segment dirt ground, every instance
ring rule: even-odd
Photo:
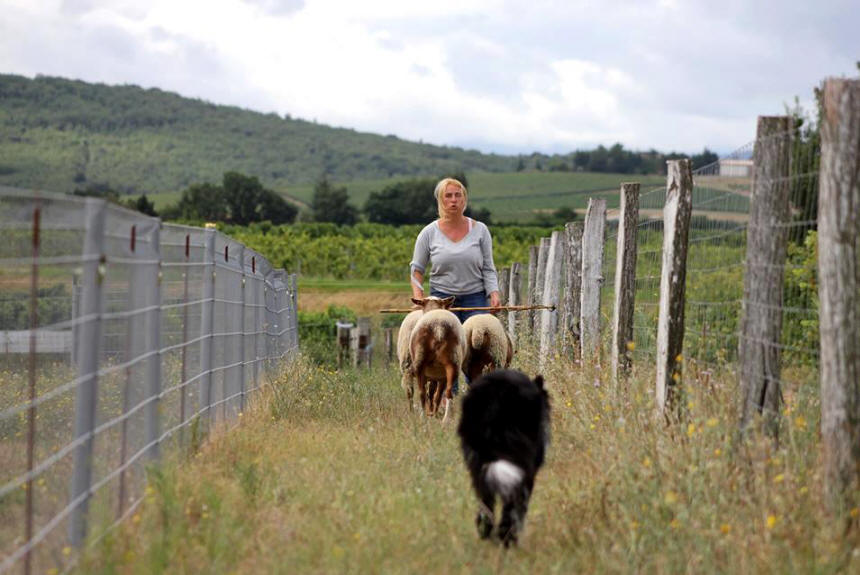
[[[333,293],[329,292],[317,292],[306,290],[299,290],[299,309],[303,311],[324,311],[329,305],[346,306],[355,311],[358,316],[371,316],[378,313],[380,309],[397,308],[409,308],[412,304],[410,300],[411,293],[406,290],[394,292],[382,291],[345,291]]]

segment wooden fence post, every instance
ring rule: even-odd
[[[509,305],[521,305],[522,298],[521,291],[521,264],[518,262],[513,262],[510,273],[509,289],[510,293],[509,298]],[[517,322],[521,322],[522,313],[512,311],[508,313],[508,332],[512,343],[516,346],[517,340],[517,331],[518,327]]]
[[[540,243],[538,251],[537,274],[534,289],[534,295],[533,299],[535,305],[541,305],[543,302],[543,290],[545,282],[547,261],[549,253],[551,238],[545,237],[540,239]],[[540,337],[539,333],[541,322],[542,314],[536,312],[533,317],[533,322],[531,327],[533,336],[535,337],[536,342],[540,342]]]
[[[525,299],[527,305],[536,305],[536,292],[535,288],[537,280],[537,272],[539,256],[539,246],[529,246],[529,262],[527,286],[527,291]],[[535,314],[535,310],[530,310],[525,313],[525,329],[521,333],[531,333],[533,328]]]
[[[860,254],[860,161],[860,80],[828,79],[824,85],[821,131],[821,147],[818,240],[820,327],[821,436],[824,449],[825,484],[830,503],[839,510],[844,496],[857,490],[860,453],[860,334]]]
[[[372,347],[370,321],[370,317],[362,317],[357,319],[357,327],[352,328],[350,335],[353,352],[353,366],[357,367],[363,364],[366,368],[371,368],[371,357]]]
[[[397,334],[398,328],[392,327],[384,328],[384,344],[385,348],[384,353],[385,363],[388,364],[392,363],[395,353]]]
[[[681,355],[683,346],[686,267],[690,221],[692,209],[692,177],[690,160],[684,159],[667,161],[667,191],[664,209],[663,245],[657,341],[657,361],[656,398],[659,411],[665,414],[674,409],[681,380]]]
[[[351,339],[351,329],[354,327],[352,323],[338,321],[336,324],[338,349],[338,368],[341,369],[343,367],[349,356]]]
[[[631,367],[630,345],[633,340],[633,321],[635,294],[635,278],[637,254],[637,231],[640,183],[621,183],[620,208],[617,241],[617,253],[615,277],[615,302],[613,314],[613,325],[611,359],[611,371],[613,379],[628,375]]]
[[[604,280],[602,267],[603,263],[603,258],[606,211],[606,200],[590,198],[584,225],[582,253],[581,326],[582,361],[595,364],[599,364],[600,336],[600,292]]]
[[[507,305],[509,298],[509,290],[510,272],[510,268],[502,268],[498,275],[498,279],[501,305]]]
[[[553,231],[550,239],[545,271],[545,279],[542,294],[541,305],[557,305],[560,293],[561,269],[563,262],[563,231]],[[541,311],[540,334],[540,359],[542,364],[549,356],[556,341],[558,311],[545,309]]]
[[[498,274],[498,279],[500,295],[500,304],[503,306],[508,305],[509,295],[510,268],[503,268]],[[499,318],[503,325],[506,326],[507,320],[506,314],[499,314]]]
[[[764,414],[766,431],[776,439],[778,431],[778,423],[780,392],[780,344],[782,327],[782,298],[790,216],[789,209],[791,144],[790,131],[793,120],[786,116],[774,117],[759,117],[754,153],[754,169],[749,223],[747,229],[747,247],[741,329],[739,341],[739,372],[742,403],[740,428],[742,432],[749,426],[755,414]]]
[[[583,222],[567,222],[565,226],[564,243],[565,294],[562,300],[561,333],[562,353],[564,357],[571,357],[576,361],[581,360],[581,350],[580,345],[581,333],[580,326],[582,275],[582,248]]]

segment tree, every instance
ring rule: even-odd
[[[260,219],[254,221],[268,221],[276,225],[294,222],[298,212],[298,208],[288,202],[281,196],[270,190],[264,189],[264,192],[260,199]]]
[[[177,205],[164,211],[164,218],[175,219],[200,220],[209,222],[228,221],[228,211],[223,188],[210,183],[194,184],[185,190],[184,190]]]
[[[464,212],[464,216],[470,217],[487,225],[492,225],[491,213],[488,208],[473,208],[472,206],[468,206]]]
[[[163,216],[167,219],[177,219],[200,220],[212,222],[228,222],[239,225],[247,225],[254,222],[270,221],[274,224],[289,223],[295,219],[298,209],[276,193],[263,187],[257,178],[248,176],[235,172],[228,172],[223,175],[222,185],[218,186],[210,183],[196,184],[183,191],[179,203],[164,210]]]
[[[516,169],[517,172],[521,172],[525,170],[525,164],[524,160],[521,155],[520,157],[519,155],[517,164]]]
[[[719,156],[705,147],[702,153],[700,154],[693,155],[691,159],[693,169],[701,168],[715,163],[719,161]]]
[[[341,225],[354,225],[358,219],[358,210],[352,205],[348,203],[347,187],[334,187],[325,176],[315,184],[313,199],[311,204],[314,222],[331,222]]]
[[[129,207],[136,210],[141,213],[154,217],[159,216],[154,206],[154,203],[147,198],[146,194],[142,194],[137,200],[129,200],[128,203]]]
[[[246,225],[252,222],[262,220],[260,212],[264,188],[257,178],[244,175],[237,172],[227,172],[223,176],[224,197],[226,201],[230,222],[239,225]]]
[[[365,204],[364,209],[368,221],[396,225],[427,223],[433,220],[437,214],[437,205],[432,193],[437,181],[430,179],[413,179],[395,183],[384,188],[378,192],[371,192]]]
[[[248,176],[235,172],[226,172],[223,177],[223,187],[225,200],[227,205],[229,222],[239,225],[246,225],[253,222],[268,220],[275,224],[286,223],[293,221],[297,213],[297,208],[287,203],[283,198],[272,191],[265,189],[256,177]]]

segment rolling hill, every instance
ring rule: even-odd
[[[106,186],[126,194],[174,192],[203,181],[219,181],[223,172],[233,170],[258,177],[268,187],[288,194],[292,185],[312,182],[324,174],[337,181],[375,180],[418,175],[432,175],[455,170],[497,172],[514,172],[518,161],[517,157],[485,154],[472,150],[410,142],[398,138],[333,128],[307,121],[214,104],[155,89],[145,89],[135,86],[109,86],[51,77],[28,78],[14,75],[0,75],[0,184],[65,192],[92,186]]]

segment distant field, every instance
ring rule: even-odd
[[[476,207],[488,207],[495,221],[514,221],[525,222],[534,219],[537,214],[553,211],[562,207],[585,209],[589,197],[606,197],[609,208],[618,206],[617,191],[621,182],[640,181],[643,188],[664,185],[665,176],[571,172],[525,172],[503,173],[473,172],[467,173],[470,189],[470,202]],[[360,180],[335,183],[340,186],[346,186],[352,203],[361,209],[371,193],[405,178],[399,177],[379,180]],[[280,191],[309,205],[313,196],[313,184],[302,184]],[[149,195],[158,210],[178,200],[180,192]]]

